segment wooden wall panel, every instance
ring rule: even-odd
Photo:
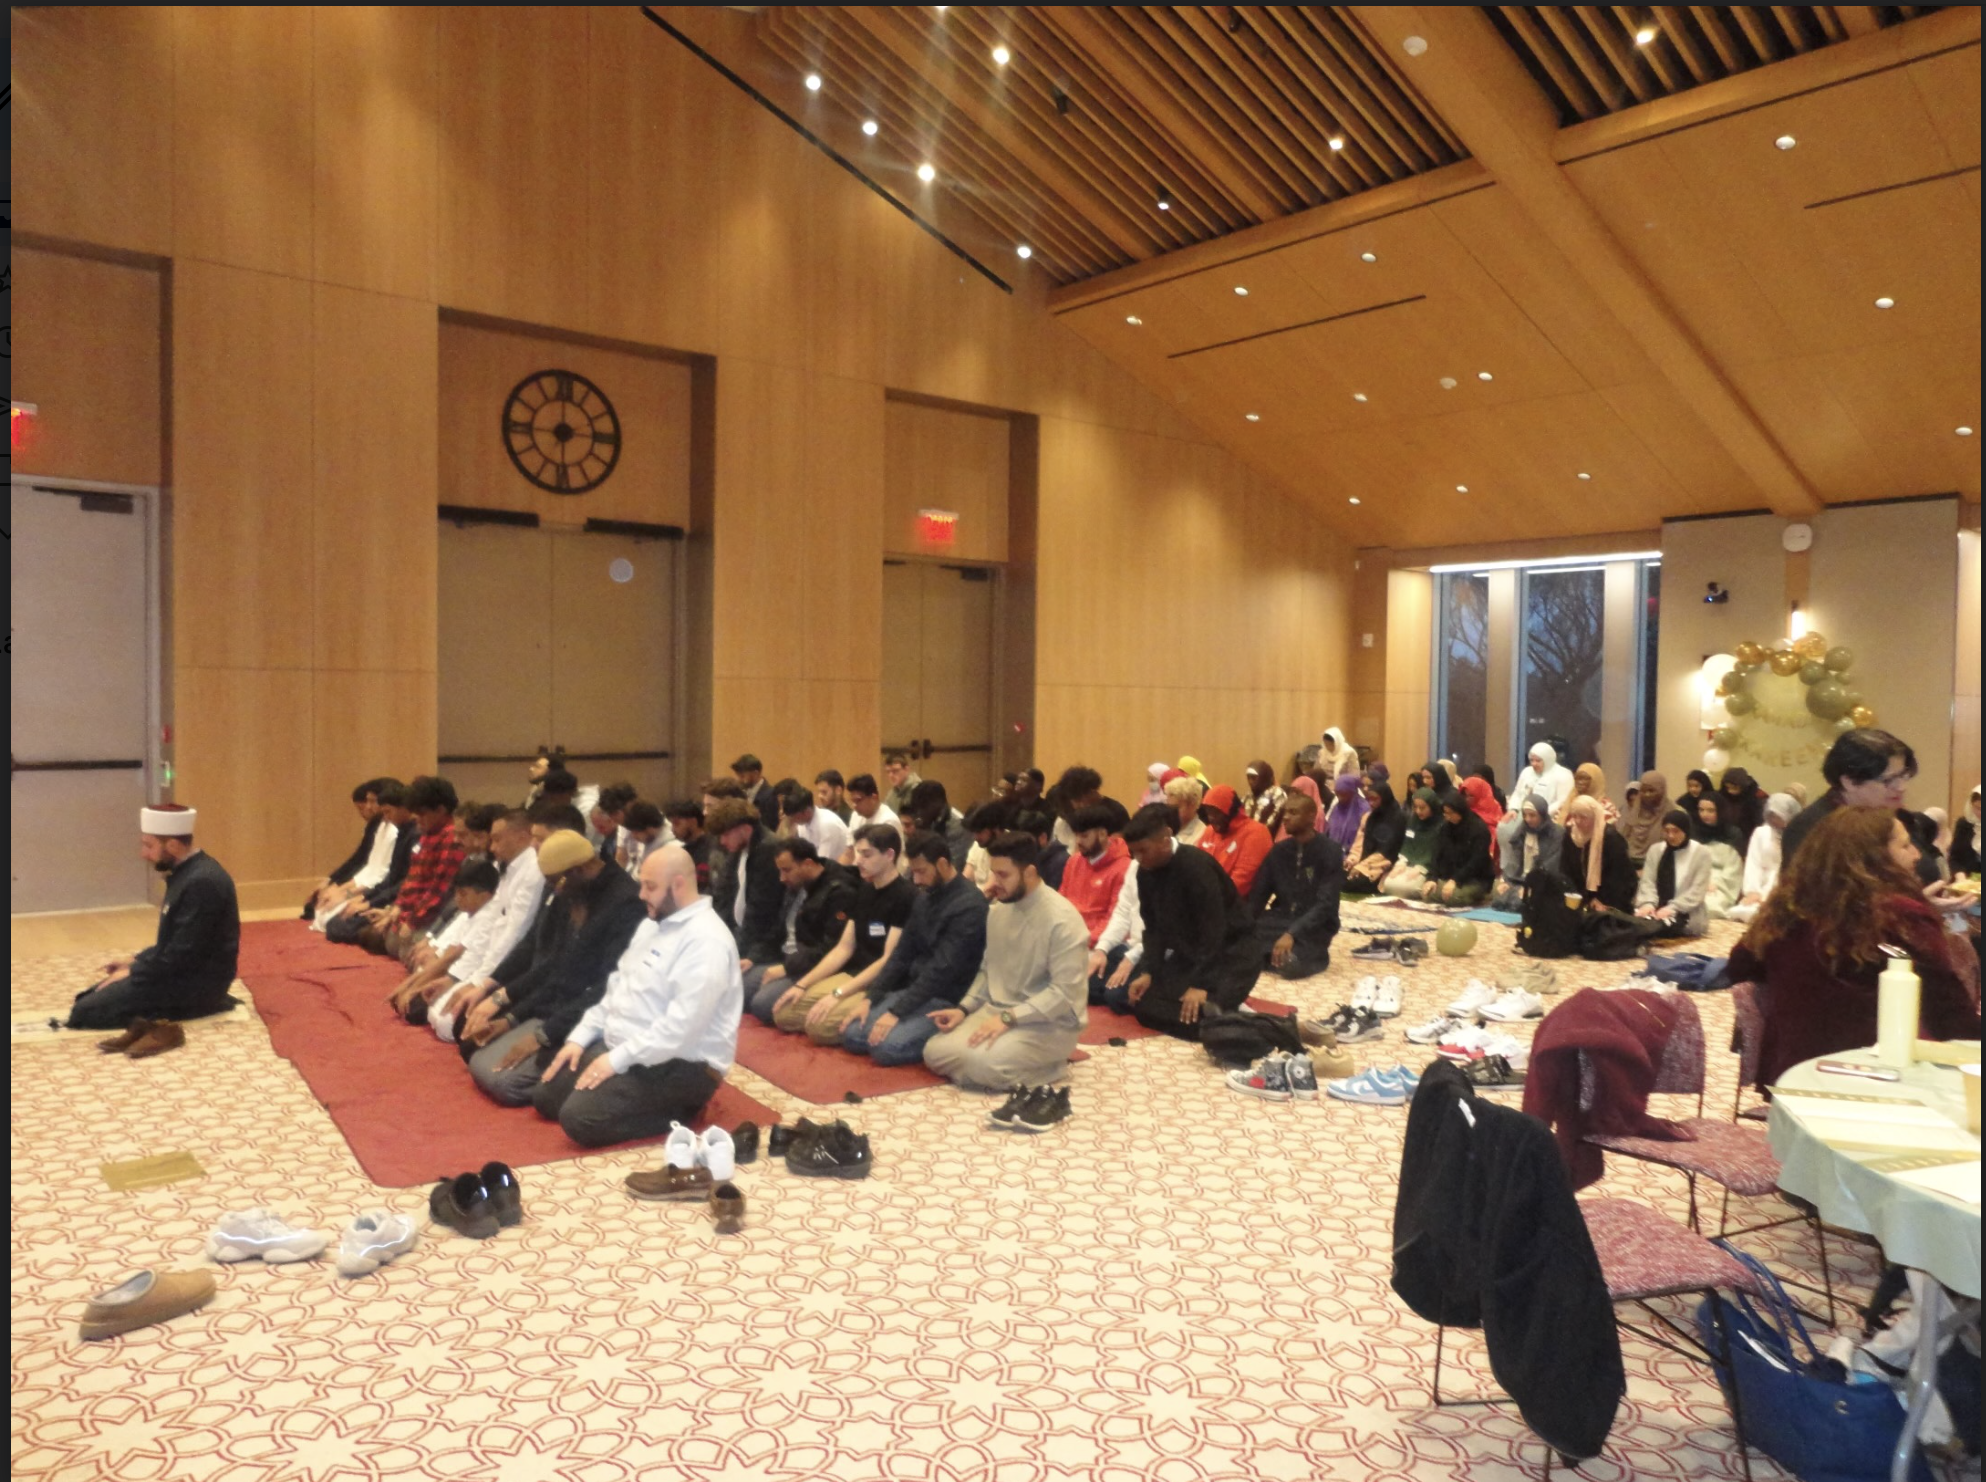
[[[1958,596],[1955,631],[1956,635],[1948,812],[1954,824],[1963,814],[1971,789],[1981,782],[1981,579],[1980,540],[1975,506],[1973,528],[1962,531],[1958,539]]]
[[[304,277],[312,271],[313,151],[311,11],[308,7],[198,6],[174,8],[173,159],[174,255]]]
[[[22,230],[160,256],[171,253],[173,238],[173,9],[156,6],[43,6],[11,9],[12,158],[32,185],[13,200],[14,225]]]
[[[15,472],[155,486],[161,481],[162,425],[162,285],[157,271],[19,248],[13,252],[14,334],[11,393],[14,399],[35,403],[39,410],[30,439],[13,454]]]
[[[963,561],[1004,563],[1008,556],[1009,446],[1012,434],[1011,419],[894,400],[886,403],[884,549],[889,555],[946,556]],[[920,531],[917,512],[924,507],[950,510],[960,515],[950,544],[927,543]]]
[[[583,311],[590,246],[586,123],[590,86],[587,58],[588,12],[582,8],[529,7],[443,8],[441,26],[438,284],[441,302],[451,307],[550,325],[572,325]],[[637,12],[628,12],[628,24],[647,27]]]
[[[202,842],[240,881],[287,880],[314,876],[338,861],[335,857],[320,865],[313,854],[313,677],[303,669],[218,669],[182,666],[175,670],[177,771],[174,796],[200,810]],[[346,779],[338,790],[347,795],[353,779]]]
[[[350,788],[369,777],[392,776],[404,781],[434,770],[437,747],[434,721],[436,697],[435,676],[431,671],[320,671],[309,677],[310,760],[308,797],[312,810],[308,874],[321,874],[348,854],[359,831],[348,801]],[[299,779],[293,775],[288,786],[294,789]]]
[[[437,322],[431,305],[318,283],[313,290],[314,458],[311,509],[314,570],[313,665],[319,669],[435,670],[436,635]]]
[[[314,80],[313,271],[318,280],[432,301],[435,293],[439,9],[419,6],[319,6],[311,8]]]
[[[531,512],[548,522],[579,524],[589,517],[688,526],[690,505],[691,375],[689,364],[449,321],[440,327],[439,502]],[[501,431],[502,413],[512,389],[527,375],[552,368],[570,370],[591,379],[610,399],[622,424],[623,446],[619,463],[603,485],[585,495],[559,495],[542,490],[519,474],[507,455]]]
[[[313,557],[312,290],[308,282],[182,259],[173,278],[174,390],[172,406],[175,660],[179,665],[200,668],[307,668],[312,660]]]
[[[1435,579],[1422,571],[1390,571],[1387,586],[1388,633],[1385,747],[1382,755],[1397,779],[1426,760],[1432,736],[1431,680],[1435,621]]]

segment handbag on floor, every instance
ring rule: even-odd
[[[1861,1376],[1851,1381],[1841,1365],[1820,1355],[1780,1282],[1762,1263],[1722,1240],[1715,1242],[1753,1274],[1760,1296],[1735,1293],[1735,1301],[1714,1292],[1697,1306],[1697,1331],[1734,1413],[1742,1413],[1744,1440],[1804,1482],[1885,1482],[1889,1475],[1890,1455],[1901,1433],[1905,1413],[1889,1386]],[[1920,1450],[1912,1460],[1911,1482],[1931,1482],[1931,1475]],[[1720,1308],[1730,1345],[1729,1364],[1723,1361],[1714,1316]]]
[[[1304,1047],[1298,1032],[1294,1015],[1269,1015],[1246,1010],[1239,1010],[1204,1020],[1199,1039],[1205,1051],[1221,1065],[1244,1069],[1276,1050],[1292,1054],[1302,1053]]]
[[[1548,959],[1566,958],[1579,954],[1581,934],[1581,911],[1567,903],[1565,885],[1555,871],[1539,867],[1526,876],[1519,912],[1520,920],[1517,932],[1517,949],[1527,955]]]
[[[1639,956],[1642,946],[1667,929],[1664,923],[1608,908],[1585,913],[1581,922],[1579,955],[1587,960],[1600,961],[1628,960]]]

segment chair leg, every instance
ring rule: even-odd
[[[1741,1393],[1734,1365],[1729,1331],[1724,1304],[1715,1291],[1705,1290],[1702,1294],[1710,1303],[1719,1343],[1723,1372],[1730,1376],[1729,1399],[1743,1476],[1746,1482],[1752,1482],[1752,1474],[1744,1435]]]
[[[1439,1389],[1439,1384],[1445,1329],[1445,1325],[1437,1324],[1436,1333],[1436,1340],[1431,1391],[1433,1404],[1438,1407],[1442,1404]]]
[[[1826,1250],[1824,1229],[1816,1207],[1807,1218],[1814,1235],[1823,1283],[1823,1293],[1826,1304],[1828,1325],[1831,1329],[1836,1325],[1835,1302],[1832,1290],[1831,1275]]]
[[[1693,1171],[1686,1175],[1688,1194],[1688,1211],[1687,1228],[1694,1233],[1700,1233],[1699,1214],[1697,1192],[1697,1176]]]

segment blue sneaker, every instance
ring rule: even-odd
[[[1388,1106],[1406,1105],[1412,1092],[1397,1070],[1384,1070],[1375,1068],[1352,1078],[1328,1082],[1324,1089],[1332,1098],[1365,1105]]]
[[[1421,1075],[1403,1064],[1394,1066],[1392,1073],[1400,1078],[1409,1097],[1413,1095],[1421,1081]]]

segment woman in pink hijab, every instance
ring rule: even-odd
[[[1290,792],[1301,792],[1309,796],[1318,807],[1318,817],[1323,817],[1324,804],[1318,784],[1312,776],[1307,774],[1300,774],[1291,779]],[[1286,827],[1279,827],[1274,838],[1278,841],[1289,836]]]

